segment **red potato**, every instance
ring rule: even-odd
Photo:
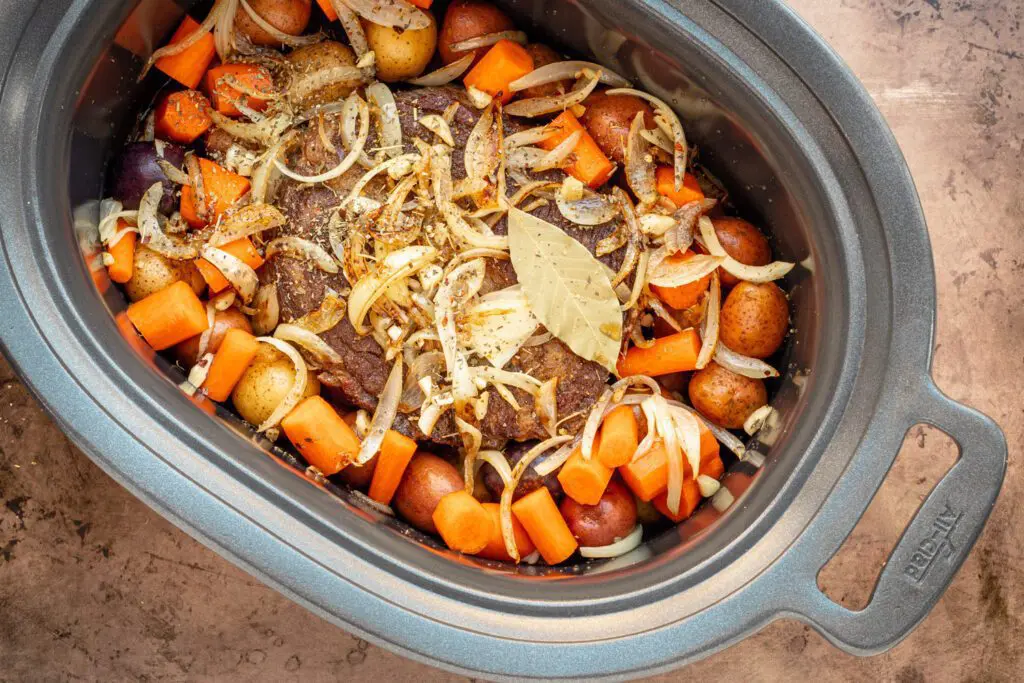
[[[720,315],[720,338],[725,345],[737,353],[756,358],[768,358],[780,348],[788,331],[789,319],[788,301],[784,292],[772,282],[759,284],[747,282],[739,282],[724,300]]]
[[[707,367],[694,373],[690,380],[688,391],[691,402],[696,410],[717,425],[730,429],[740,429],[751,413],[767,403],[767,393],[763,380],[741,376],[711,362]]]
[[[772,260],[772,253],[767,238],[752,224],[742,219],[736,218],[722,217],[713,219],[714,228],[720,243],[728,255],[745,265],[760,266],[769,264]],[[726,287],[732,287],[739,283],[739,279],[722,269],[719,269],[722,285]]]
[[[573,85],[573,80],[567,79],[525,89],[519,93],[519,97],[526,98],[556,96],[569,91]],[[532,43],[524,47],[533,60],[535,69],[554,63],[564,61],[563,57],[553,49],[544,44]]]
[[[428,533],[438,533],[432,517],[439,502],[446,495],[464,488],[464,481],[456,468],[445,460],[429,453],[418,453],[410,461],[392,500],[393,508],[414,527]]]
[[[363,25],[370,48],[375,53],[376,72],[378,80],[388,83],[401,81],[417,77],[423,73],[434,54],[437,43],[437,25],[432,12],[420,10],[429,20],[429,24],[426,28],[413,30],[399,30],[363,20]]]
[[[447,9],[441,28],[438,41],[438,51],[443,62],[448,65],[470,52],[468,51],[453,51],[450,45],[487,34],[512,30],[515,28],[511,19],[503,12],[492,4],[481,0],[454,0]],[[475,55],[474,63],[489,49],[484,47],[472,51]]]
[[[608,95],[602,91],[594,93],[584,101],[585,113],[580,117],[580,121],[604,153],[610,158],[620,164],[624,163],[624,150],[630,127],[637,113],[643,112],[645,128],[655,128],[653,109],[643,100],[630,95]]]
[[[637,521],[637,508],[635,498],[628,488],[614,478],[608,485],[599,502],[595,505],[581,505],[567,496],[561,503],[560,511],[570,529],[580,546],[591,547],[608,545],[626,536],[635,528]]]
[[[210,353],[216,353],[228,331],[232,329],[239,329],[252,334],[252,328],[248,318],[242,312],[235,308],[231,308],[224,311],[219,311],[215,313],[213,330],[209,338],[206,351]],[[196,363],[198,359],[199,339],[201,335],[197,335],[177,344],[172,350],[174,357],[184,368],[189,368]]]
[[[280,31],[290,35],[302,35],[310,21],[312,0],[248,0],[248,4],[256,14]],[[234,19],[234,28],[256,45],[267,46],[280,46],[280,42],[257,24],[240,4]]]

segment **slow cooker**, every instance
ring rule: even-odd
[[[677,107],[705,165],[736,191],[737,205],[770,229],[781,257],[802,262],[791,284],[794,333],[774,400],[779,422],[753,446],[765,457],[737,462],[724,480],[736,500],[723,514],[710,507],[623,558],[556,571],[488,564],[460,558],[401,524],[364,507],[345,490],[307,480],[297,462],[226,411],[200,411],[176,387],[181,371],[134,348],[117,324],[126,302],[96,266],[93,228],[108,161],[159,84],[136,81],[146,56],[167,39],[191,3],[183,0],[6,0],[0,10],[0,226],[0,327],[4,352],[64,430],[106,472],[181,528],[276,589],[347,630],[415,659],[469,675],[493,678],[622,678],[668,670],[721,649],[781,617],[803,620],[845,651],[866,655],[888,649],[909,633],[941,596],[982,530],[1004,477],[1007,444],[992,420],[942,395],[929,376],[936,298],[930,247],[915,189],[894,139],[866,93],[834,53],[785,4],[772,0],[510,0],[499,3],[527,30],[564,50],[602,62]],[[910,426],[929,423],[953,436],[962,455],[922,504],[890,556],[867,608],[851,612],[820,593],[815,577],[853,528],[883,480]]]

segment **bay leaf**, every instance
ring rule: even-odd
[[[604,265],[593,256],[587,248],[554,225],[512,206],[508,214],[508,234],[511,260],[520,284],[533,313],[545,328],[566,344],[578,356],[598,363],[613,373],[622,337],[622,318],[619,302]]]

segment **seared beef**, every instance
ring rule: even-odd
[[[563,490],[555,472],[542,478],[535,470],[531,464],[523,474],[513,494],[513,501],[545,485],[557,503],[562,497]],[[484,484],[495,500],[499,500],[504,488],[504,482],[496,470],[490,464],[486,463],[479,468]],[[526,453],[536,445],[536,440],[523,443],[510,444],[504,451],[504,456],[512,469]]]
[[[557,399],[559,419],[575,415],[561,425],[569,430],[578,429],[606,384],[607,372],[599,365],[577,357],[561,342],[555,339],[538,346],[524,348],[509,362],[507,369],[524,371],[543,381],[558,376]],[[327,398],[340,404],[374,410],[390,369],[378,344],[369,336],[359,336],[346,319],[322,336],[344,359],[341,364],[323,369],[319,376]],[[327,225],[334,208],[364,170],[359,166],[325,185],[305,186],[286,179],[280,184],[276,201],[289,220],[279,233],[303,236],[329,249]],[[453,88],[428,88],[395,92],[407,152],[415,150],[410,141],[416,135],[429,140],[433,134],[414,120],[426,113],[442,113],[453,102],[462,101],[451,126],[456,143],[453,155],[453,176],[457,180],[465,176],[462,151],[477,118],[477,111],[465,102],[460,91]],[[262,269],[264,282],[277,282],[282,321],[291,320],[319,307],[327,287],[339,290],[347,286],[342,274],[325,274],[308,263],[284,257],[275,257]],[[512,407],[491,388],[487,414],[481,425],[485,446],[500,447],[508,440],[542,439],[548,436],[535,412],[531,395],[511,387],[520,407]],[[290,166],[300,173],[319,173],[336,164],[338,156],[326,148],[315,123],[304,135],[289,159]],[[593,250],[598,241],[615,231],[615,223],[586,229],[566,221],[553,203],[534,209],[534,214],[554,224]],[[485,292],[504,288],[516,283],[516,275],[509,261],[488,259]],[[430,440],[450,445],[458,442],[450,410],[438,423]],[[342,148],[337,117],[325,119],[325,130],[337,150]],[[409,421],[402,418],[396,426],[414,438],[423,438]],[[621,261],[622,249],[602,259],[615,269]],[[507,135],[527,127],[520,122],[505,119]],[[506,231],[504,218],[494,228],[500,234]],[[371,133],[368,149],[376,146],[375,135]],[[366,194],[375,194],[372,185]]]

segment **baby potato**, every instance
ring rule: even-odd
[[[513,30],[515,25],[507,15],[491,3],[480,0],[454,0],[448,7],[441,27],[438,51],[444,64],[450,64],[471,51],[453,51],[450,45],[487,34]],[[490,48],[482,47],[472,51],[475,55],[475,62]]]
[[[618,481],[613,479],[609,483],[601,498],[596,505],[583,505],[566,496],[560,506],[560,511],[572,533],[582,547],[596,547],[608,545],[626,536],[635,528],[638,515],[636,500],[631,491]]]
[[[206,352],[215,353],[219,349],[224,337],[230,329],[240,329],[247,332],[252,333],[251,325],[247,316],[235,307],[215,313],[213,330],[208,341]],[[177,361],[185,368],[189,368],[197,362],[198,358],[199,342],[201,335],[196,335],[174,346],[172,352]]]
[[[653,110],[643,99],[630,95],[608,95],[603,91],[592,93],[583,103],[586,110],[580,120],[587,131],[606,155],[620,164],[624,162],[624,151],[631,123],[638,112],[644,112],[644,125],[648,128],[655,127]]]
[[[694,373],[690,380],[688,392],[692,404],[697,411],[716,424],[729,429],[740,429],[751,413],[767,403],[767,392],[762,380],[738,375],[712,362],[707,367]]]
[[[125,291],[130,301],[138,301],[179,281],[186,281],[198,295],[202,292],[206,284],[192,260],[182,261],[171,260],[144,246],[140,246],[135,250],[133,275],[124,285]]]
[[[260,344],[256,357],[247,369],[232,392],[232,401],[240,416],[252,425],[258,425],[266,420],[291,389],[295,375],[293,363],[287,356],[266,344]],[[315,376],[307,372],[307,383],[303,397],[319,394],[319,383]]]
[[[432,518],[433,513],[441,499],[447,494],[463,489],[464,481],[456,468],[444,459],[428,453],[417,453],[409,463],[391,501],[394,509],[413,526],[427,533],[438,533]]]
[[[292,35],[301,35],[307,27],[311,14],[312,0],[248,0],[248,4],[254,12],[281,32]],[[279,42],[269,33],[256,24],[245,9],[240,4],[234,19],[234,27],[256,45],[267,46],[280,46]]]
[[[356,62],[355,55],[349,47],[335,41],[322,41],[322,42],[296,49],[286,57],[295,75],[295,79],[299,80],[310,74],[341,66],[354,66]],[[344,83],[336,83],[322,86],[306,95],[293,99],[292,104],[299,109],[304,109],[341,100],[349,95],[355,87]]]
[[[432,58],[437,44],[437,26],[436,21],[430,12],[423,12],[430,20],[429,26],[423,29],[399,31],[393,28],[365,21],[363,23],[369,45],[375,56],[377,79],[383,82],[396,82],[414,78],[422,73]]]
[[[756,358],[767,358],[778,350],[786,336],[789,324],[788,301],[783,291],[772,282],[759,284],[743,281],[734,287],[725,300],[720,313],[720,338],[725,345],[737,353]]]
[[[723,248],[729,256],[745,265],[760,266],[769,264],[772,260],[771,248],[766,237],[752,224],[742,219],[725,217],[712,219],[717,237]],[[726,287],[734,287],[740,280],[723,269],[719,269],[722,285]]]
[[[573,87],[572,79],[567,79],[525,89],[518,94],[523,98],[528,98],[554,96],[567,92]],[[534,69],[565,60],[560,54],[546,45],[537,43],[532,43],[524,47],[533,60]]]

